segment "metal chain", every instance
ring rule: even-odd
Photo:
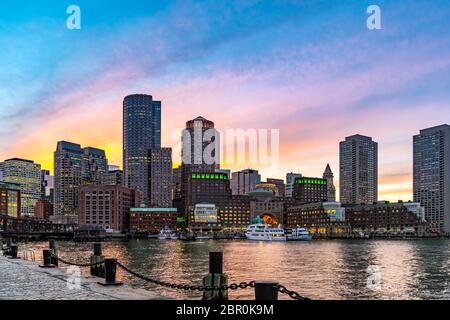
[[[180,284],[174,284],[150,278],[142,275],[132,270],[119,262],[117,262],[117,265],[129,273],[139,278],[148,282],[170,288],[175,289],[195,291],[202,291],[225,290],[232,289],[230,290],[244,289],[248,287],[255,287],[255,281],[249,282],[242,282],[238,284],[234,283],[234,284],[218,286],[207,286]]]
[[[278,292],[289,295],[292,299],[297,300],[309,300],[311,299],[302,296],[297,293],[297,292],[289,290],[284,286],[282,285],[277,285],[276,288],[278,291]]]
[[[82,267],[90,267],[99,265],[104,264],[104,261],[100,261],[95,263],[77,263],[71,262],[64,260],[61,258],[55,255],[52,255],[52,257],[58,260],[58,261],[68,265]]]
[[[129,273],[140,279],[151,283],[169,288],[190,291],[197,291],[204,292],[202,291],[225,290],[232,290],[245,289],[249,287],[254,289],[255,285],[255,281],[248,282],[234,283],[229,285],[215,286],[208,286],[181,284],[176,284],[150,278],[146,276],[140,274],[132,270],[118,261],[115,263],[124,270]],[[295,300],[309,300],[309,299],[300,295],[296,292],[292,290],[288,290],[285,286],[281,285],[277,285],[275,288],[282,294],[286,294],[290,297]],[[83,267],[89,267],[104,264],[104,261],[93,263],[84,263],[86,264],[70,262],[65,260],[53,254],[52,257],[65,264],[74,266]]]

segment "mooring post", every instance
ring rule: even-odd
[[[117,260],[112,258],[107,258],[104,260],[105,266],[105,281],[103,282],[97,282],[100,284],[104,286],[116,286],[123,285],[123,283],[121,282],[117,282],[116,279],[117,264]]]
[[[52,261],[52,252],[50,249],[46,249],[44,250],[43,251],[43,265],[40,265],[41,268],[54,268],[55,266],[51,263]]]
[[[279,283],[271,281],[259,281],[255,282],[255,300],[278,300],[278,292],[277,287]]]
[[[93,244],[94,248],[94,256],[102,256],[102,244],[100,243],[95,243]]]
[[[210,252],[209,261],[209,273],[212,274],[222,274],[223,272],[223,252]]]
[[[101,243],[94,243],[93,246],[94,251],[92,256],[91,257],[91,263],[90,272],[92,276],[101,277],[105,277],[105,268],[104,263],[99,264],[99,263],[104,261],[104,257],[102,255],[102,247]]]
[[[11,245],[10,250],[10,259],[18,259],[18,246],[16,245]]]
[[[50,240],[49,241],[49,248],[52,254],[51,259],[51,264],[55,266],[58,266],[57,251],[57,245],[56,240],[52,239]]]
[[[228,276],[223,273],[223,252],[210,252],[209,257],[209,273],[203,280],[204,286],[208,286],[213,287],[213,286],[220,287],[228,284]],[[203,291],[203,300],[228,300],[228,291],[220,289],[216,290]]]

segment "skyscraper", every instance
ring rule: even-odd
[[[186,122],[186,128],[183,130],[181,139],[182,145],[181,183],[181,199],[176,201],[180,207],[180,211],[187,216],[189,213],[189,201],[190,197],[189,180],[193,172],[201,173],[214,172],[220,168],[220,133],[214,127],[214,122],[208,120],[202,117],[198,117],[194,119]]]
[[[147,206],[150,206],[151,200],[150,194],[151,190],[149,182],[150,154],[150,150],[161,148],[161,101],[154,101],[152,96],[143,94],[135,94],[125,97],[123,104],[123,153],[124,183],[127,187],[138,190],[141,195],[141,202]]]
[[[106,156],[104,151],[100,149],[89,147],[83,149],[79,144],[65,141],[59,141],[54,156],[54,218],[56,222],[77,223],[76,211],[77,201],[77,190],[80,185],[100,183],[103,179],[102,174],[106,172],[108,167]]]
[[[186,123],[186,127],[183,131],[182,136],[182,165],[189,168],[190,171],[213,172],[217,169],[220,169],[220,134],[214,127],[214,123],[202,117],[198,117],[195,119],[191,120]]]
[[[87,147],[83,149],[83,159],[82,164],[83,180],[83,184],[99,184],[102,182],[104,174],[108,173],[108,163],[105,152],[104,150],[99,149],[91,147]]]
[[[326,168],[323,174],[323,178],[327,180],[327,201],[331,202],[335,202],[336,200],[336,190],[334,184],[334,175],[329,164],[327,164]]]
[[[430,223],[430,228],[437,232],[450,234],[450,126],[446,124],[439,126],[421,130],[420,134],[413,136],[413,196],[415,202],[419,202],[424,209],[425,213],[425,220]]]
[[[251,169],[248,169],[237,172],[233,172],[232,174],[231,187],[233,195],[245,195],[255,189],[257,184],[261,183],[261,176],[257,170]]]
[[[172,148],[160,148],[150,150],[150,167],[149,171],[150,187],[150,199],[152,207],[163,207],[167,208],[172,207],[173,172],[172,171]]]
[[[377,202],[378,186],[378,144],[372,140],[372,138],[360,135],[348,136],[345,141],[340,142],[340,202],[346,204],[357,204],[364,203],[369,204]]]
[[[21,197],[21,216],[34,216],[34,207],[41,197],[42,188],[41,183],[41,165],[29,160],[15,158],[13,159],[9,159],[0,164],[0,170],[2,173],[3,181],[20,185]]]

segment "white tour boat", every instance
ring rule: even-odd
[[[167,227],[164,227],[160,232],[158,236],[158,239],[163,240],[178,240],[178,237],[177,232]]]
[[[290,229],[286,229],[286,235],[287,241],[311,241],[313,237],[313,235],[311,235],[307,229],[303,228],[294,228]]]
[[[265,241],[286,241],[286,236],[284,230],[281,228],[276,228],[266,224],[252,224],[247,228],[246,236],[248,240]]]

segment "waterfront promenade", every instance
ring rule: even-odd
[[[99,278],[87,276],[82,276],[80,288],[70,289],[67,283],[67,279],[70,275],[66,273],[68,267],[63,267],[47,269],[40,268],[36,262],[21,260],[12,260],[0,255],[0,268],[1,272],[0,281],[0,300],[160,300],[168,298],[147,290],[135,288],[125,285],[118,287],[104,287],[98,284]]]

